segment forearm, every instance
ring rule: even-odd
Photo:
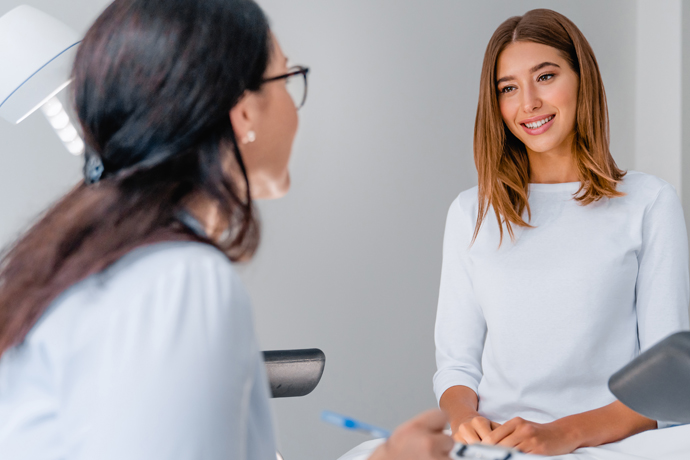
[[[439,403],[441,409],[445,412],[449,419],[452,432],[455,433],[459,424],[478,415],[478,398],[476,393],[468,387],[464,386],[453,386],[444,392]]]
[[[633,411],[618,401],[609,405],[590,411],[562,418],[553,423],[561,428],[564,432],[573,437],[579,447],[592,447],[620,440],[641,432],[656,428],[656,421],[647,418]]]

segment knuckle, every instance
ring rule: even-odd
[[[531,437],[535,435],[536,434],[536,430],[534,426],[527,424],[520,426],[521,433],[525,435]]]

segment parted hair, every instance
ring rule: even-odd
[[[522,217],[526,209],[529,217],[528,188],[530,180],[530,163],[524,144],[513,135],[503,121],[499,107],[496,72],[498,57],[513,42],[533,42],[549,46],[558,50],[579,77],[579,82],[573,150],[581,185],[574,199],[584,206],[604,198],[623,196],[615,187],[625,174],[616,164],[609,150],[609,117],[604,86],[593,50],[577,26],[563,15],[549,9],[534,9],[521,16],[509,18],[496,29],[486,49],[481,73],[479,97],[474,134],[474,157],[478,175],[478,214],[473,239],[475,240],[490,208],[493,208],[499,226],[501,242],[504,235],[504,224],[510,237],[514,239],[513,226],[531,227]]]

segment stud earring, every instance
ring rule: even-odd
[[[254,131],[250,130],[246,135],[242,141],[243,144],[246,144],[254,142],[256,139],[256,134]]]

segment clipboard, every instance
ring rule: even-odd
[[[523,457],[525,455],[514,449],[509,449],[497,446],[478,444],[467,445],[461,444],[456,444],[454,448],[451,452],[450,458],[456,460],[463,459],[486,460],[515,460]]]

